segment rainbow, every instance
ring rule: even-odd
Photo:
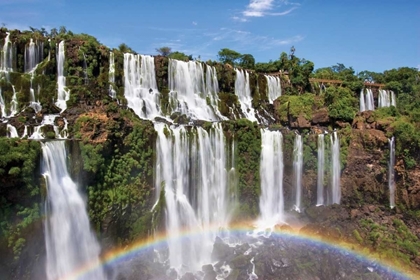
[[[382,268],[391,272],[396,278],[392,279],[420,279],[419,271],[414,271],[410,268],[406,268],[389,260],[382,259],[375,257],[364,249],[354,244],[344,243],[337,243],[337,240],[329,240],[322,236],[301,233],[291,229],[285,230],[277,228],[271,233],[281,237],[293,238],[300,241],[309,242],[312,244],[323,246],[348,254],[362,261],[375,261]],[[92,272],[100,267],[112,265],[131,258],[146,251],[163,245],[170,237],[164,233],[160,233],[150,237],[139,240],[129,245],[120,248],[116,248],[104,253],[99,262],[92,263],[88,263],[80,267],[71,274],[63,278],[63,280],[76,280],[87,276]],[[229,227],[228,232],[235,234],[243,234],[252,232],[256,228],[245,224],[234,225]],[[202,234],[202,230],[190,230],[182,230],[178,237],[180,241],[185,238],[190,238]],[[219,228],[214,227],[210,231],[218,232]]]

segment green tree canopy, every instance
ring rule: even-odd
[[[170,47],[164,46],[165,47],[157,48],[156,47],[156,52],[157,50],[158,54],[163,56],[166,57],[170,54],[171,54],[172,50]]]
[[[239,58],[239,62],[238,65],[243,68],[246,69],[254,69],[255,67],[255,61],[254,57],[250,54],[244,54]]]
[[[192,55],[186,55],[186,54],[181,52],[175,51],[176,52],[171,52],[168,56],[168,58],[184,61],[186,61],[193,60],[193,59]]]
[[[222,48],[218,53],[218,55],[219,61],[225,64],[229,64],[233,66],[235,66],[238,62],[242,55],[239,53],[233,50],[226,48]]]

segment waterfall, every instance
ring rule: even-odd
[[[393,91],[391,91],[379,89],[378,106],[379,108],[384,107],[396,106],[396,104],[395,95]]]
[[[55,124],[55,119],[60,116],[58,115],[43,115],[43,120],[39,126],[34,127],[34,130],[32,134],[29,138],[30,139],[40,140],[41,139],[45,139],[45,136],[42,131],[42,127],[49,125],[53,126],[54,131],[55,133],[55,137],[58,139],[67,139],[68,133],[68,124],[67,120],[63,117],[64,126],[60,131],[59,127]]]
[[[340,151],[340,143],[338,135],[336,131],[334,131],[334,133],[330,136],[331,142],[332,151],[331,156],[331,179],[332,199],[332,203],[335,204],[340,204],[341,197],[340,176],[341,172]]]
[[[374,100],[373,93],[371,89],[366,89],[367,93],[366,94],[366,110],[374,110]]]
[[[216,68],[212,66],[206,65],[206,86],[205,90],[206,96],[207,101],[210,101],[211,108],[212,108],[215,114],[219,120],[227,120],[228,118],[223,116],[220,112],[218,107],[219,105],[219,100],[218,96],[219,92],[219,88],[217,76]]]
[[[392,90],[390,91],[391,97],[391,106],[397,107],[396,106],[396,98],[395,94]]]
[[[4,118],[7,116],[6,113],[5,101],[4,100],[2,94],[2,90],[0,86],[0,103],[1,117]]]
[[[0,53],[0,80],[4,78],[9,83],[9,73],[13,71],[13,46],[10,40],[10,33],[6,31],[6,35],[5,40],[3,47]],[[0,105],[3,118],[14,116],[17,112],[17,108],[18,104],[16,92],[14,86],[12,85],[13,90],[13,94],[12,99],[10,102],[10,115],[6,114],[5,100],[4,100],[0,88]]]
[[[273,104],[274,100],[281,96],[281,87],[280,78],[278,77],[274,77],[269,75],[265,75],[265,76],[267,80],[268,91],[268,95],[269,103],[272,104]]]
[[[316,205],[319,206],[324,204],[324,175],[325,153],[325,149],[324,134],[319,134],[318,137],[318,160],[317,181],[317,201]]]
[[[116,92],[113,87],[113,86],[115,83],[115,62],[114,53],[112,52],[110,52],[109,67],[109,94],[114,100],[116,97]]]
[[[43,43],[35,43],[31,37],[29,45],[25,47],[25,72],[31,74],[30,85],[30,106],[34,109],[36,113],[40,111],[42,107],[35,97],[35,92],[33,88],[33,80],[35,75],[35,71],[38,65],[43,59]]]
[[[9,139],[10,138],[17,138],[19,137],[16,129],[13,125],[7,124],[7,130]]]
[[[301,212],[301,204],[302,186],[302,182],[303,160],[303,148],[302,137],[296,131],[295,142],[294,140],[293,161],[293,165],[295,181],[296,197],[296,201],[294,209],[298,212]]]
[[[284,217],[283,178],[283,171],[284,167],[283,160],[283,138],[280,131],[271,131],[267,129],[261,129],[261,134],[262,144],[260,165],[261,187],[261,194],[259,204],[261,216],[258,222],[258,227],[263,229],[272,228],[277,224],[284,222]]]
[[[361,89],[360,94],[360,112],[362,112],[366,111],[365,99],[364,90],[365,89]]]
[[[45,231],[45,238],[47,258],[46,259],[46,273],[48,279],[61,279],[84,266],[88,264],[95,267],[99,264],[99,259],[100,247],[94,235],[90,229],[89,219],[84,200],[78,191],[78,188],[71,178],[67,170],[67,155],[64,141],[55,141],[51,142],[42,143],[43,169],[43,174],[46,180],[47,188],[47,195],[45,207],[45,213],[46,219],[44,223]],[[82,279],[105,279],[102,269],[97,269]]]
[[[218,110],[218,85],[215,67],[206,66],[206,82],[204,78],[204,72],[202,63],[191,61],[187,62],[171,59],[169,59],[168,78],[170,93],[169,92],[170,100],[171,112],[179,112],[195,119],[215,121],[223,119]]]
[[[60,108],[62,113],[65,109],[66,111],[67,106],[66,102],[69,100],[70,96],[70,91],[66,89],[66,79],[64,75],[64,71],[65,51],[65,43],[66,42],[62,41],[59,44],[59,48],[57,56],[57,80],[58,94],[57,99],[56,106]]]
[[[16,115],[18,107],[17,93],[14,85],[12,85],[13,95],[12,94],[12,99],[10,103],[10,115],[8,116],[12,116]]]
[[[29,45],[25,46],[25,51],[24,56],[25,64],[24,69],[25,67],[25,73],[29,73],[34,71],[39,63],[42,61],[43,57],[43,46],[44,48],[43,42],[34,42],[32,38],[31,37]]]
[[[134,111],[140,118],[153,120],[157,116],[162,116],[160,108],[160,99],[156,81],[155,72],[154,57],[145,55],[137,55],[126,53],[124,55],[124,95],[128,103],[128,107],[132,108]]]
[[[395,163],[395,150],[394,137],[390,138],[392,139],[388,139],[389,144],[390,154],[388,168],[388,182],[390,197],[390,207],[391,209],[395,207],[395,173],[394,169]]]
[[[25,139],[23,138],[28,137],[28,127],[26,124],[24,127],[24,131],[22,136],[21,139]]]
[[[226,227],[229,221],[230,200],[228,193],[228,170],[231,169],[227,164],[226,146],[224,134],[220,123],[213,125],[209,132],[200,127],[192,127],[188,129],[183,126],[171,128],[164,124],[156,123],[155,128],[158,134],[157,147],[156,176],[155,184],[157,199],[163,185],[165,189],[166,215],[166,230],[171,236],[168,241],[170,266],[179,270],[184,268],[190,271],[201,268],[202,264],[209,263],[215,235],[209,230],[209,226]],[[181,243],[179,239],[182,230],[199,229],[200,238],[195,238]]]
[[[6,35],[4,44],[2,49],[2,53],[0,57],[0,73],[3,72],[6,76],[7,81],[8,79],[8,73],[13,71],[13,57],[12,44],[10,40],[10,33],[6,31]]]
[[[253,107],[252,106],[252,102],[251,91],[249,81],[249,75],[247,71],[243,70],[235,69],[236,73],[235,86],[235,93],[238,97],[239,101],[240,102],[242,111],[246,118],[253,122],[256,121],[258,122],[255,115],[255,111]]]

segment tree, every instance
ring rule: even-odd
[[[161,55],[165,57],[167,57],[171,52],[172,51],[170,47],[164,46],[165,47],[157,48],[156,47],[156,51],[157,51],[159,55]]]
[[[222,48],[218,53],[218,57],[220,62],[225,64],[229,64],[233,66],[235,66],[237,62],[237,61],[241,56],[241,54],[233,50],[231,50],[227,48]]]
[[[59,29],[59,34],[61,34],[62,35],[67,33],[67,30],[65,26],[60,26]]]
[[[120,52],[125,53],[135,53],[129,46],[124,43],[123,43],[118,46],[120,47],[118,47]]]
[[[189,56],[184,53],[176,51],[175,52],[171,52],[167,57],[173,59],[184,61],[187,61],[192,60],[192,55],[189,55]]]
[[[254,57],[250,54],[244,54],[240,57],[239,66],[245,69],[254,69],[255,67],[255,61]]]
[[[57,36],[58,34],[58,30],[56,28],[52,28],[50,32],[50,36],[53,38]]]

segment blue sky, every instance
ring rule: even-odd
[[[159,0],[123,0],[119,1],[75,0],[0,0],[0,23],[9,28],[28,29],[28,26],[39,28],[44,27],[48,30],[54,27],[64,26],[75,33],[86,33],[94,36],[102,43],[110,47],[117,47],[120,43],[125,43],[140,54],[156,54],[155,48],[169,46],[174,51],[180,51],[205,60],[217,60],[217,52],[223,48],[229,48],[244,54],[251,53],[259,63],[278,59],[282,51],[289,52],[291,45],[295,46],[297,56],[314,62],[316,68],[330,66],[341,63],[358,71],[367,70],[381,72],[385,70],[404,66],[413,67],[420,67],[420,0],[414,0],[236,0],[185,0],[181,1]]]

